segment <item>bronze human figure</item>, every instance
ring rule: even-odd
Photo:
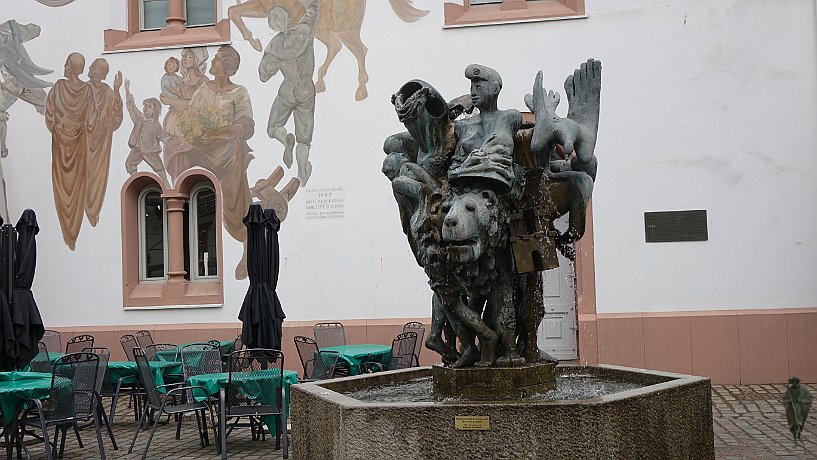
[[[570,106],[567,118],[559,118],[554,112],[560,98],[552,91],[546,95],[540,73],[535,80],[534,91],[524,99],[537,118],[535,126],[523,126],[519,111],[497,109],[497,98],[503,84],[500,74],[488,66],[471,64],[464,71],[471,84],[470,98],[460,97],[448,103],[432,86],[420,80],[409,81],[391,98],[398,116],[408,131],[391,136],[385,141],[383,172],[391,181],[403,228],[418,264],[424,268],[432,289],[432,326],[425,346],[441,354],[445,363],[455,367],[516,367],[553,359],[538,349],[535,334],[544,313],[540,271],[555,267],[547,252],[556,248],[572,258],[572,244],[584,233],[584,213],[591,194],[597,163],[594,153],[599,115],[601,64],[591,58],[566,81]],[[551,222],[567,213],[571,224],[564,236],[555,230]],[[458,350],[451,340],[442,340],[446,323],[450,324],[460,344]]]

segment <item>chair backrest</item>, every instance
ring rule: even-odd
[[[312,360],[308,362],[308,368],[312,368],[308,372],[308,378],[315,380],[320,380],[332,378],[339,358],[339,353],[334,351],[319,351],[317,355]]]
[[[38,353],[30,363],[30,367],[31,371],[36,372],[52,373],[52,367],[48,351],[46,344],[42,342],[38,342]]]
[[[413,332],[417,333],[417,338],[415,343],[414,358],[415,356],[414,364],[419,365],[419,356],[422,348],[425,331],[425,328],[423,324],[419,322],[407,322],[403,327],[403,332]]]
[[[209,340],[205,343],[208,343],[220,350],[221,344],[222,343],[218,340]]]
[[[404,332],[394,337],[392,344],[392,359],[390,369],[402,369],[411,367],[414,360],[414,351],[417,338],[417,332]]]
[[[128,361],[134,361],[134,348],[139,348],[139,344],[135,336],[131,334],[126,334],[120,337],[120,342],[123,348]]]
[[[173,352],[173,356],[172,361],[178,361],[178,345],[173,344],[160,343],[162,344],[155,344],[149,345],[144,347],[145,353],[149,361],[158,361],[163,360],[158,357],[158,352]]]
[[[304,370],[303,377],[306,379],[311,378],[311,369],[307,367],[309,362],[314,359],[319,350],[317,343],[314,339],[303,336],[295,336],[294,340],[299,357]]]
[[[110,350],[106,347],[89,347],[82,350],[85,352],[92,353],[98,356],[99,360],[97,379],[95,389],[97,393],[101,392],[104,381],[104,377],[107,370],[109,359],[110,361]]]
[[[85,348],[94,347],[94,337],[90,335],[80,335],[72,338],[67,342],[66,347],[66,354],[77,353],[82,352]]]
[[[313,332],[315,340],[320,348],[342,345],[346,345],[346,341],[344,329],[342,323],[336,322],[325,322],[321,323],[318,323],[313,326]]]
[[[53,330],[45,330],[44,334],[41,340],[41,342],[45,344],[47,348],[50,352],[59,352],[63,351],[61,339],[60,332]]]
[[[136,362],[139,378],[146,393],[148,398],[148,402],[151,406],[158,407],[161,405],[161,400],[157,389],[152,371],[144,349],[138,348],[134,348],[133,351],[134,361]]]
[[[255,406],[261,413],[280,413],[282,409],[282,398],[284,359],[283,353],[278,350],[268,349],[246,349],[232,352],[230,358],[228,383],[226,389],[226,404],[228,415],[230,407]]]
[[[134,335],[140,347],[144,348],[155,343],[149,330],[140,330]]]
[[[93,415],[95,404],[94,394],[98,373],[99,357],[92,353],[80,352],[65,355],[54,362],[47,416],[47,420],[54,421],[76,419],[86,419]]]
[[[179,352],[183,368],[183,372],[185,380],[192,376],[203,374],[218,373],[224,372],[223,371],[219,348],[209,343],[194,343],[183,346]]]

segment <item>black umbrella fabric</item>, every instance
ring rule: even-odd
[[[277,234],[280,224],[273,210],[263,210],[259,204],[252,204],[243,221],[247,229],[247,261],[250,284],[238,317],[243,322],[241,340],[250,348],[269,348],[281,350],[281,326],[284,316],[275,288],[277,283],[278,265],[278,243]]]
[[[31,289],[35,272],[37,255],[35,238],[39,231],[35,211],[28,209],[23,212],[16,226],[17,236],[14,261],[14,277],[11,303],[12,307],[11,313],[17,347],[17,357],[16,365],[19,370],[29,363],[38,353],[38,343],[44,335],[44,325]]]

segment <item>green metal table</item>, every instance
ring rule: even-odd
[[[324,351],[333,351],[339,353],[339,359],[347,363],[349,367],[350,375],[358,375],[360,372],[360,365],[364,362],[377,362],[387,368],[392,358],[391,346],[376,344],[357,344],[355,345],[348,345],[324,347],[319,350]]]
[[[176,356],[178,352],[183,347],[195,343],[206,343],[204,342],[192,342],[185,344],[177,345],[176,350],[163,350],[157,351],[156,355],[157,359],[165,361],[174,361],[181,358]],[[235,340],[220,340],[220,353],[224,361],[230,354],[233,350],[235,345]]]
[[[50,393],[52,375],[47,373],[13,371],[15,372],[0,372],[0,410],[2,410],[4,425],[8,426],[15,420],[18,408],[31,399],[47,399]]]
[[[271,405],[275,404],[274,393],[281,390],[277,387],[280,375],[276,369],[268,371],[255,371],[251,373],[233,372],[233,385],[238,385],[239,390],[244,396],[261,403]],[[218,393],[220,404],[219,426],[223,454],[226,442],[225,389],[229,379],[229,373],[215,373],[192,376],[188,380],[188,384],[192,386],[200,386],[204,388],[207,394],[203,394],[201,390],[194,390],[194,396],[196,400],[202,401]],[[289,413],[290,391],[290,385],[297,383],[297,372],[289,370],[283,370],[283,377],[284,393],[283,420],[285,425]],[[277,417],[265,417],[265,423],[272,434],[278,432]]]

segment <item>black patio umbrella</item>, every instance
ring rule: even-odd
[[[281,224],[273,210],[263,210],[259,204],[252,204],[243,220],[247,230],[247,266],[250,283],[238,317],[243,322],[241,340],[250,348],[269,348],[281,350],[281,326],[284,316],[275,288],[277,284],[278,266],[278,241],[277,232]]]
[[[17,347],[17,357],[16,366],[19,370],[29,363],[38,353],[38,342],[42,339],[45,329],[39,310],[31,290],[35,272],[37,255],[35,238],[39,231],[35,211],[26,208],[16,225],[17,238],[14,257],[14,276],[11,303],[12,307],[11,313]]]

